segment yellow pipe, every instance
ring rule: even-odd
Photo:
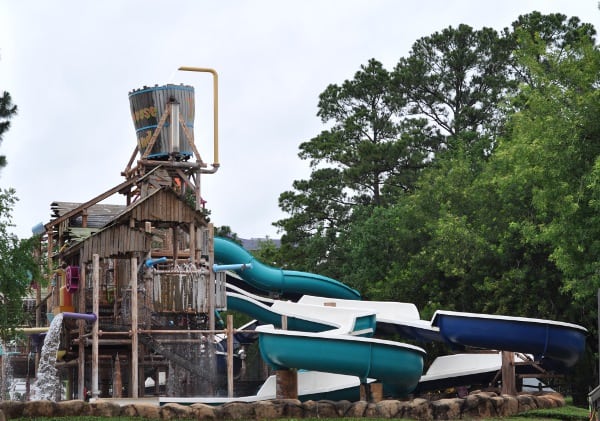
[[[49,329],[49,327],[32,327],[30,328],[16,328],[15,330],[18,332],[22,332],[27,335],[32,335],[42,333],[46,333]]]
[[[177,69],[183,71],[201,72],[210,73],[213,75],[213,93],[214,97],[213,116],[214,138],[213,144],[214,154],[214,163],[211,165],[215,168],[218,168],[220,166],[218,156],[218,76],[217,72],[213,69],[209,68],[193,67],[187,66],[182,66]]]

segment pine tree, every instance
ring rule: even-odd
[[[0,145],[3,139],[3,134],[9,129],[10,125],[10,120],[17,112],[17,106],[12,104],[12,99],[10,93],[4,91],[0,99]],[[0,168],[6,167],[6,156],[0,154]]]

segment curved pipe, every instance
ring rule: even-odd
[[[246,270],[236,270],[236,272],[244,281],[261,290],[271,292],[318,295],[324,297],[360,300],[361,296],[359,292],[336,280],[321,275],[304,272],[286,270],[269,266],[258,261],[245,249],[232,241],[219,237],[214,237],[214,246],[215,260],[221,264],[246,264]]]
[[[144,263],[146,267],[151,267],[156,264],[163,263],[164,263],[168,260],[167,259],[166,257],[159,257],[161,258],[151,259],[147,259]]]
[[[63,318],[82,319],[89,322],[94,322],[98,319],[97,318],[96,314],[92,313],[80,313],[66,312],[62,312]]]
[[[227,264],[223,265],[215,264],[213,266],[213,270],[214,272],[218,272],[232,270],[232,271],[249,269],[253,268],[251,264]]]
[[[20,328],[14,329],[18,332],[21,332],[28,336],[31,335],[36,335],[42,333],[46,333],[49,329],[49,327],[33,327],[29,328]]]
[[[210,73],[213,75],[213,94],[214,98],[213,111],[213,129],[214,137],[213,141],[214,157],[214,161],[212,165],[215,171],[220,166],[219,162],[218,151],[218,76],[217,72],[213,69],[209,68],[193,67],[189,66],[182,66],[177,69],[183,71],[201,72]]]

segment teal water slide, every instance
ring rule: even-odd
[[[330,332],[313,333],[275,329],[271,324],[256,327],[259,337],[259,344],[261,356],[273,369],[296,368],[356,376],[360,378],[361,383],[367,383],[369,378],[381,381],[388,391],[397,396],[406,396],[416,388],[423,373],[425,351],[419,347],[403,343],[373,338],[368,338]]]
[[[228,296],[228,306],[243,311],[271,324],[257,327],[261,356],[274,369],[291,368],[358,376],[363,384],[371,378],[381,381],[398,395],[406,395],[415,389],[423,372],[425,351],[413,345],[367,337],[374,331],[376,312],[368,312],[363,309],[337,308],[339,312],[347,312],[346,319],[352,319],[348,328],[342,321],[337,325],[327,318],[324,305],[306,305],[272,300],[262,302],[251,294],[229,291]],[[246,265],[243,269],[234,270],[246,283],[260,290],[284,293],[292,293],[350,300],[360,300],[360,294],[355,290],[334,279],[310,273],[277,269],[260,262],[241,246],[229,240],[217,237],[214,240],[215,261],[224,265]],[[288,318],[288,330],[276,329],[283,314]]]
[[[227,284],[227,308],[247,314],[257,320],[262,324],[268,324],[278,328],[283,328],[283,320],[286,320],[286,328],[293,331],[316,332],[334,331],[355,336],[373,336],[377,324],[376,313],[370,309],[365,310],[332,306],[305,304],[297,302],[270,299],[254,295],[237,286]]]
[[[225,238],[214,237],[214,245],[215,261],[221,264],[244,264],[246,268],[234,271],[246,282],[257,289],[267,292],[287,293],[317,295],[323,297],[337,298],[355,300],[360,300],[361,296],[359,292],[334,279],[319,275],[305,272],[286,270],[267,265],[254,258],[252,254],[236,243]]]

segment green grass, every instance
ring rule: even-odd
[[[541,421],[555,420],[568,421],[589,421],[589,410],[586,409],[568,405],[560,408],[531,410],[520,414],[516,417],[502,418],[492,418],[486,421],[497,421],[495,420],[512,421],[534,420]]]

